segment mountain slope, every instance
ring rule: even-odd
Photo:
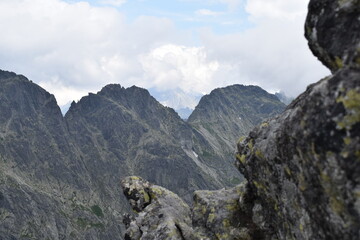
[[[274,95],[267,92],[259,87],[255,86],[232,85],[224,88],[219,88],[212,91],[209,95],[205,95],[200,101],[198,105],[188,119],[189,124],[199,131],[211,144],[215,151],[219,153],[226,158],[232,161],[235,150],[235,144],[241,136],[247,135],[249,131],[266,119],[280,113],[285,109],[285,105]]]
[[[150,95],[148,91],[137,87],[125,88],[115,84],[108,85],[96,94],[89,94],[77,103],[73,102],[67,114],[63,117],[54,97],[43,89],[22,76],[0,70],[0,236],[4,239],[32,238],[37,239],[121,239],[123,234],[119,224],[122,218],[122,214],[129,211],[129,207],[119,188],[120,180],[129,175],[139,175],[152,182],[165,186],[178,194],[189,202],[192,197],[192,191],[202,189],[214,189],[233,185],[241,181],[242,177],[228,158],[233,158],[233,153],[215,142],[222,131],[231,132],[231,124],[223,129],[216,129],[216,135],[205,134],[181,119],[173,109],[163,106]],[[206,119],[214,113],[206,112],[200,114],[199,109],[197,119]],[[233,111],[222,104],[218,112]],[[217,105],[216,101],[210,100],[204,107]],[[233,99],[227,99],[231,107]],[[220,96],[214,99],[224,99]],[[205,105],[200,104],[198,109]]]
[[[210,165],[221,165],[217,159],[205,159],[201,156],[197,156],[194,150],[202,148],[206,149],[211,147],[201,135],[194,133],[193,129],[177,115],[173,109],[162,106],[146,90],[136,87],[126,89],[118,85],[113,84],[105,87],[99,92],[83,98],[77,103],[72,105],[65,117],[71,134],[84,154],[84,160],[92,175],[99,175],[107,182],[117,184],[114,178],[131,174],[137,174],[145,178],[168,187],[187,199],[191,200],[190,190],[208,188],[212,189],[225,186],[225,182],[218,170]],[[234,174],[238,175],[235,170]]]
[[[97,202],[99,198],[93,191],[92,180],[80,158],[81,153],[68,133],[66,124],[54,97],[43,89],[29,81],[25,77],[12,73],[1,71],[0,76],[0,181],[0,234],[3,239],[31,238],[36,239],[60,239],[65,238],[90,239],[96,239],[116,236],[121,234],[120,227],[114,224],[107,225],[107,232],[104,227],[107,220],[111,221],[120,220],[110,216],[102,219],[94,213],[91,208],[100,208],[97,204],[103,205]]]

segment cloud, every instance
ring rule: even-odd
[[[216,0],[220,2],[228,5],[228,9],[231,11],[235,11],[240,5],[244,0]]]
[[[213,75],[219,68],[219,63],[216,61],[209,61],[207,57],[206,52],[203,47],[188,47],[179,45],[169,44],[168,45],[164,45],[154,49],[147,54],[143,55],[140,59],[144,72],[144,79],[148,79],[148,82],[152,84],[150,87],[155,87],[161,90],[166,90],[179,88],[186,92],[211,92],[213,84],[211,84]]]
[[[294,96],[304,90],[307,85],[330,73],[312,55],[303,36],[303,26],[305,18],[306,4],[297,0],[248,0],[245,5],[252,23],[252,28],[225,35],[216,34],[210,29],[201,30],[196,48],[193,43],[193,32],[186,30],[179,30],[171,19],[153,16],[139,16],[130,22],[125,14],[113,7],[95,7],[86,2],[70,3],[60,0],[0,0],[0,64],[1,68],[23,74],[27,76],[55,95],[59,104],[63,105],[72,100],[76,100],[89,92],[96,92],[107,83],[119,83],[126,87],[134,85],[166,92],[177,92],[171,100],[162,99],[163,103],[193,107],[198,94],[208,93],[215,88],[237,83],[246,84],[256,84],[269,91],[282,90]],[[220,1],[232,7],[239,7],[242,1],[215,0]],[[189,99],[185,100],[185,94],[189,94]]]
[[[298,4],[298,0],[248,0],[246,7],[255,26],[250,29],[239,33],[224,35],[218,35],[209,30],[203,31],[202,36],[203,47],[207,50],[208,61],[218,61],[222,66],[227,66],[228,70],[226,73],[227,82],[233,82],[237,80],[240,83],[246,83],[257,84],[269,91],[275,91],[282,90],[291,95],[295,96],[305,89],[307,85],[312,83],[329,74],[329,72],[311,53],[303,36],[303,26],[305,21],[306,5],[305,3]],[[218,76],[213,78],[222,78],[217,72]],[[264,8],[259,7],[262,3]]]
[[[306,6],[307,8],[308,1],[290,0],[248,0],[246,6],[246,11],[250,14],[252,18],[273,18],[293,20],[297,18],[301,17],[305,15],[307,11]]]
[[[125,2],[126,4],[126,0],[101,0],[100,3],[108,5],[112,5],[118,7],[124,4]]]
[[[94,7],[85,2],[74,3],[70,4],[59,0],[2,0],[0,4],[0,30],[2,34],[0,41],[0,66],[5,69],[24,74],[48,90],[54,93],[60,105],[66,104],[69,100],[78,99],[80,93],[97,91],[106,84],[113,82],[120,83],[125,86],[138,85],[144,85],[142,67],[136,56],[146,53],[156,46],[182,39],[183,34],[176,32],[173,24],[169,19],[143,16],[138,17],[135,21],[129,24],[125,22],[123,14],[113,8],[106,8]]]
[[[195,12],[197,15],[208,16],[212,16],[214,17],[219,16],[224,14],[224,12],[218,12],[212,11],[208,9],[200,9]]]

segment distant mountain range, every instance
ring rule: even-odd
[[[253,126],[258,124],[267,118],[284,110],[285,106],[275,95],[270,94],[258,87],[237,85],[217,89],[202,98],[187,121],[182,120],[173,109],[162,105],[144,89],[136,87],[125,88],[115,84],[108,85],[96,94],[90,94],[76,103],[72,103],[67,113],[63,116],[54,96],[21,75],[0,70],[0,239],[122,239],[123,231],[120,225],[123,213],[128,212],[129,208],[119,186],[120,180],[127,175],[138,175],[152,182],[172,190],[188,201],[192,198],[192,191],[199,189],[215,189],[234,185],[242,181],[242,177],[233,165],[234,149],[239,133],[247,134]]]

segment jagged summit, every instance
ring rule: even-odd
[[[212,140],[221,134],[225,135],[233,132],[231,122],[224,122],[223,128],[214,128],[210,135],[206,135],[191,124],[181,119],[173,109],[163,106],[144,89],[137,87],[125,88],[118,84],[107,85],[97,93],[91,93],[77,102],[72,102],[69,110],[63,118],[54,96],[24,77],[10,72],[0,71],[0,237],[5,240],[23,238],[46,239],[119,239],[123,234],[119,224],[122,214],[130,211],[118,185],[121,178],[130,175],[138,175],[152,182],[166,187],[175,192],[187,202],[191,202],[193,190],[203,189],[216,189],[235,185],[242,181],[242,176],[233,165],[233,153]],[[217,100],[224,97],[208,99],[208,104],[216,105]],[[207,115],[216,115],[210,107]],[[198,114],[199,124],[203,118]],[[235,98],[227,99],[230,104]],[[227,108],[222,102],[221,108]]]
[[[246,135],[253,127],[270,117],[280,113],[285,109],[285,105],[274,95],[269,93],[257,86],[232,85],[224,88],[219,88],[212,91],[209,95],[205,95],[200,101],[198,105],[190,116],[188,122],[197,130],[206,137],[218,152],[227,151],[228,161],[232,162],[235,149],[234,143],[242,136]]]

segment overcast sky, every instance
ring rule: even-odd
[[[89,92],[96,92],[109,83],[118,83],[126,87],[134,85],[158,91],[167,91],[178,90],[191,96],[208,93],[215,88],[237,83],[258,85],[271,92],[282,90],[290,96],[295,96],[305,90],[306,86],[329,74],[325,67],[313,57],[303,36],[303,29],[308,1],[301,0],[89,0],[0,0],[0,68],[22,74],[26,76],[56,96],[59,105],[63,105],[72,100],[78,100]],[[188,106],[194,107],[194,102],[188,101]]]

